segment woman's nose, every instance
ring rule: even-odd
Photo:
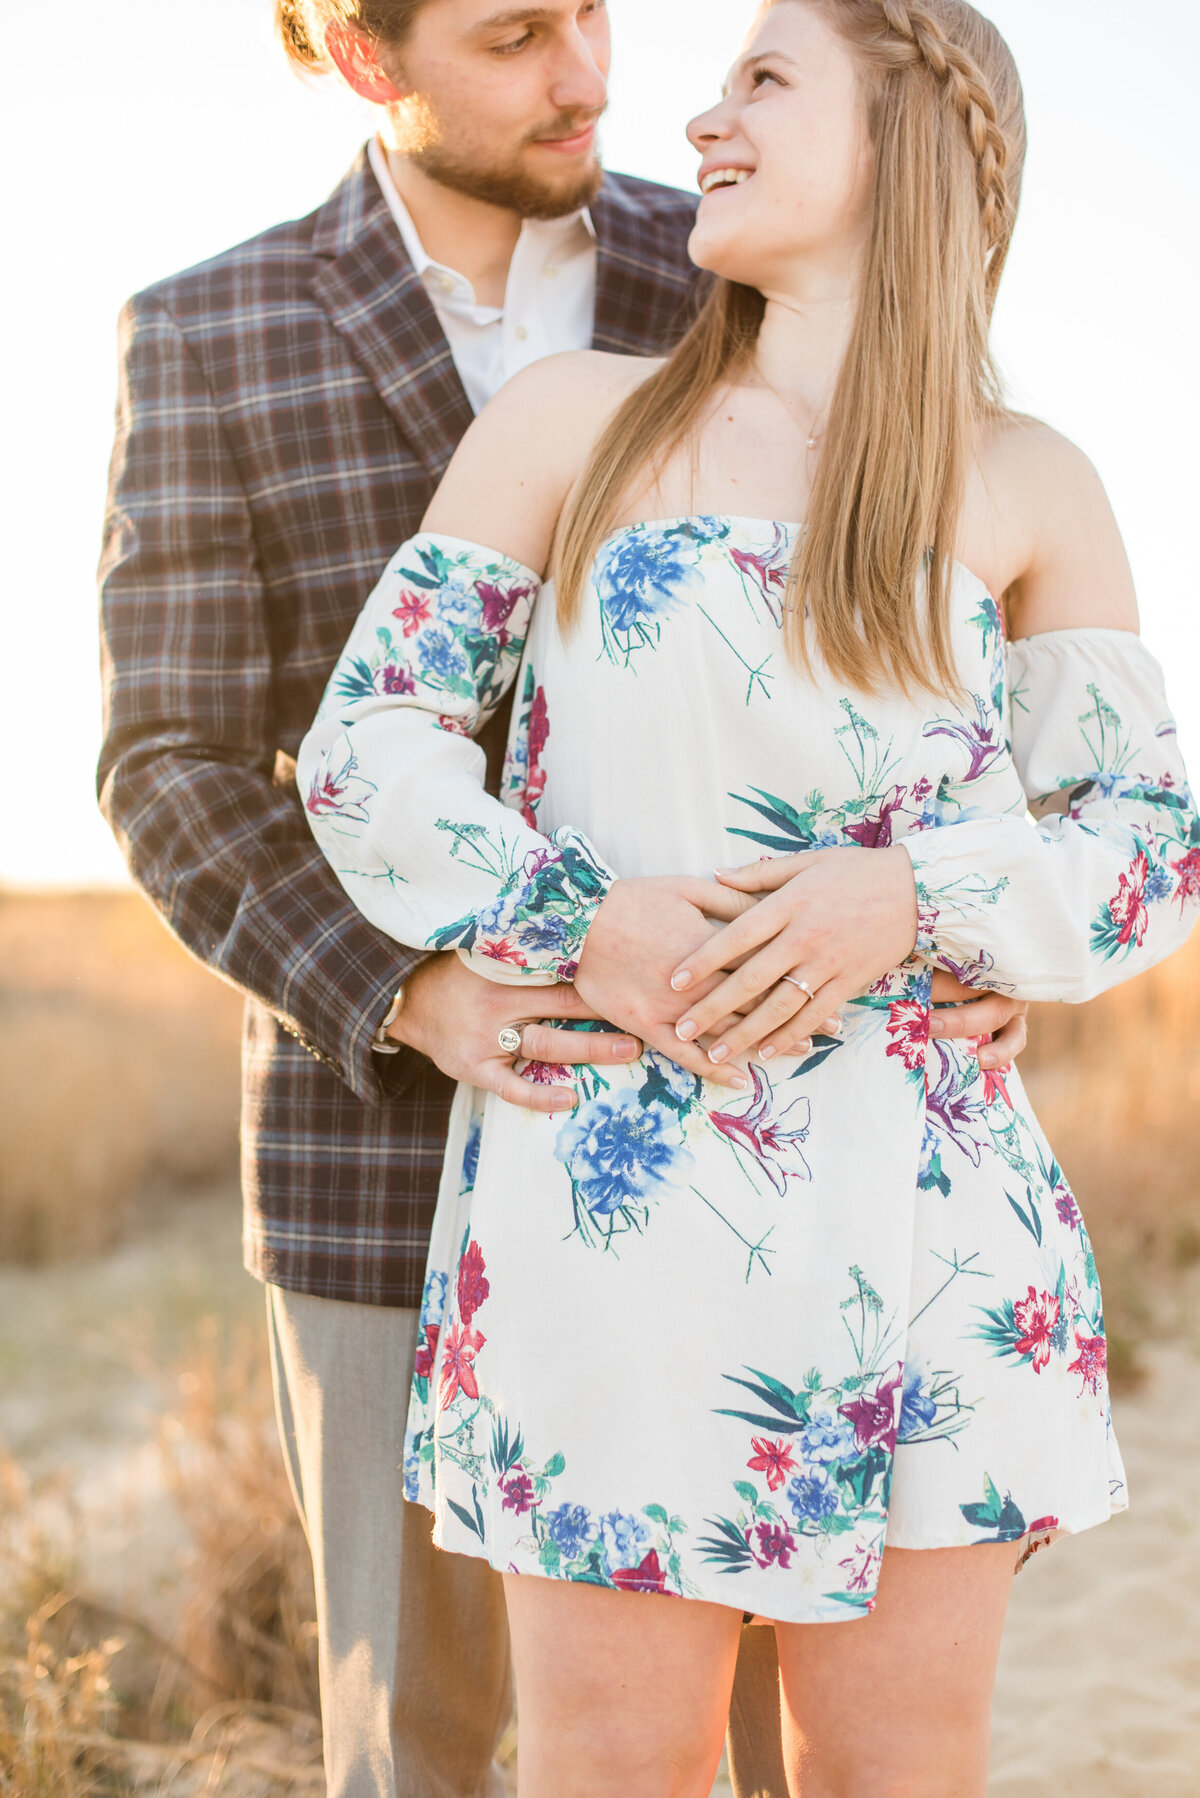
[[[692,119],[687,126],[687,136],[694,149],[702,153],[711,144],[729,138],[731,130],[722,105],[718,105]]]

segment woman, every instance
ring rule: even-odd
[[[794,1793],[983,1793],[990,1694],[1014,1565],[1057,1531],[1082,1531],[1126,1504],[1109,1417],[1100,1290],[1080,1213],[1021,1091],[938,1038],[928,999],[931,967],[1033,998],[1084,999],[1177,948],[1200,896],[1200,839],[1156,666],[1140,644],[1130,575],[1106,499],[1078,451],[999,405],[987,350],[988,323],[1011,234],[1024,144],[1019,79],[999,35],[961,0],[775,0],[764,9],[720,103],[689,128],[703,163],[693,258],[719,278],[703,318],[664,364],[585,354],[535,366],[503,393],[468,435],[418,537],[401,550],[362,617],[299,760],[313,828],[356,903],[402,942],[457,951],[491,979],[576,982],[596,1013],[623,1027],[605,991],[627,908],[660,875],[704,875],[748,844],[769,858],[726,876],[728,923],[659,980],[677,992],[675,1049],[607,1073],[558,1071],[575,1109],[548,1118],[460,1089],[434,1239],[410,1418],[408,1496],[434,1511],[436,1541],[504,1571],[517,1670],[523,1794],[707,1794],[718,1758],[743,1612],[775,1621]],[[505,806],[484,796],[472,730],[517,680]]]

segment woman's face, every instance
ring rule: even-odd
[[[701,155],[702,198],[688,250],[697,266],[767,293],[796,291],[804,270],[824,269],[835,276],[856,271],[870,228],[875,165],[858,71],[847,43],[832,30],[819,9],[797,0],[783,0],[761,13],[728,79],[723,100],[688,126],[689,140]]]

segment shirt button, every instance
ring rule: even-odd
[[[522,325],[517,325],[514,334],[518,341],[525,342],[528,338],[528,330]]]
[[[544,268],[543,273],[545,278],[552,278],[556,277],[558,270],[556,265],[551,264]]]
[[[437,277],[437,284],[438,288],[442,293],[447,294],[451,293],[454,288],[454,281],[449,275],[443,274]]]

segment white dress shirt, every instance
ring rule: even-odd
[[[477,304],[473,286],[460,272],[430,259],[393,178],[382,142],[373,137],[368,150],[370,163],[415,269],[425,287],[444,330],[471,406],[477,413],[511,376],[535,361],[554,353],[591,347],[594,323],[597,255],[594,228],[586,209],[556,220],[524,220],[508,273],[503,308]]]

